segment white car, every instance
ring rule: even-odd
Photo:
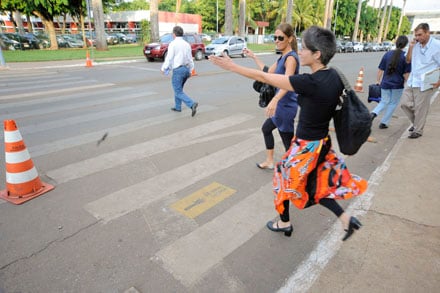
[[[212,41],[212,43],[205,47],[205,56],[207,59],[209,55],[213,55],[220,56],[224,53],[228,55],[228,56],[239,55],[243,57],[247,57],[243,52],[247,45],[245,39],[241,37],[237,36],[224,36],[216,39]]]
[[[363,52],[364,48],[364,45],[362,43],[358,42],[354,42],[353,44],[354,52]]]

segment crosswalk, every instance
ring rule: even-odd
[[[168,98],[162,98],[155,88],[150,85],[137,90],[126,87],[119,87],[111,83],[64,74],[56,75],[48,72],[37,78],[32,74],[2,76],[0,87],[0,117],[16,120],[31,156],[36,161],[43,157],[48,160],[71,149],[81,148],[85,151],[79,159],[67,158],[63,164],[52,162],[50,170],[40,166],[40,173],[60,187],[68,183],[74,186],[88,177],[155,157],[158,161],[175,160],[169,153],[199,149],[201,145],[209,145],[209,150],[187,160],[183,159],[180,163],[164,170],[155,169],[150,171],[153,175],[122,188],[116,187],[110,192],[95,195],[93,200],[82,203],[83,209],[102,224],[106,225],[136,211],[145,212],[154,205],[163,204],[163,208],[170,211],[171,204],[179,199],[176,195],[196,184],[215,182],[216,175],[251,159],[264,150],[259,123],[254,115],[242,113],[219,114],[219,108],[213,104],[202,104],[197,117],[204,122],[193,123],[189,115],[179,115],[168,110],[171,102]],[[189,232],[174,239],[170,239],[151,256],[151,261],[166,271],[185,287],[189,288],[226,257],[248,241],[264,228],[264,220],[274,216],[270,190],[271,175],[269,171],[251,192],[207,222],[194,225],[194,221],[176,212],[174,216],[183,221],[193,222]],[[129,137],[145,130],[166,127],[164,134],[120,143],[120,137]],[[104,133],[107,137],[100,147],[95,144]],[[86,152],[103,146],[108,147],[102,152]],[[107,184],[113,179],[108,178],[101,182],[96,185]],[[177,127],[165,126],[175,122]],[[114,147],[110,147],[114,141],[119,141]],[[21,82],[15,82],[19,75]],[[256,179],[248,179],[255,184]],[[128,177],[137,174],[124,174]],[[51,81],[44,84],[41,80]],[[138,113],[150,113],[145,116]],[[0,167],[4,170],[4,161]]]

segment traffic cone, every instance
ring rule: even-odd
[[[356,80],[356,85],[355,83],[354,90],[357,92],[363,92],[363,81],[364,69],[362,66],[359,72],[358,76]]]
[[[0,192],[0,198],[8,201],[14,204],[21,204],[55,188],[52,185],[42,182],[39,177],[37,171],[27,150],[21,135],[14,120],[5,120],[4,123],[5,159],[6,175],[6,189],[1,191]]]
[[[195,70],[195,68],[193,68],[191,72],[191,76],[196,76],[197,74]]]
[[[93,65],[91,60],[90,57],[89,51],[87,49],[86,54],[86,67],[92,67]]]

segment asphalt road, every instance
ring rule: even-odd
[[[14,119],[42,180],[56,186],[54,190],[18,206],[2,201],[0,207],[0,292],[123,292],[130,288],[143,292],[276,292],[298,270],[306,277],[310,256],[334,223],[336,218],[320,206],[301,211],[290,209],[295,230],[290,239],[265,229],[266,221],[276,217],[271,189],[272,173],[255,168],[255,163],[264,160],[264,144],[260,128],[265,119],[263,110],[257,106],[258,94],[252,90],[252,81],[219,69],[206,60],[196,62],[197,75],[188,81],[184,90],[200,104],[197,115],[192,119],[189,108],[179,113],[172,112],[173,100],[170,78],[159,74],[160,64],[137,60],[133,62],[101,64],[88,69],[84,66],[17,66],[0,72],[0,116],[2,120]],[[379,130],[375,121],[371,139],[356,156],[345,158],[352,172],[367,178],[380,166],[409,122],[398,108],[388,130]],[[375,81],[377,66],[383,53],[358,53],[336,55],[331,64],[341,68],[353,85],[363,65],[364,74],[362,99],[366,100],[368,85]],[[276,60],[276,54],[260,56],[268,64]],[[233,58],[239,63],[254,66],[251,59]],[[277,133],[276,156],[280,157],[283,152]],[[4,190],[5,172],[0,172],[0,187]],[[310,282],[304,276],[300,283]],[[1,171],[6,169],[1,159]]]

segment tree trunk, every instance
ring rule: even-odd
[[[92,0],[93,18],[96,36],[96,49],[101,51],[108,50],[104,26],[104,16],[103,11],[102,0]]]
[[[224,31],[225,35],[232,35],[233,33],[233,1],[231,0],[225,0],[225,26]]]
[[[150,0],[150,34],[151,42],[155,42],[159,41],[159,29],[158,10],[158,0]],[[144,40],[144,42],[148,42],[148,40]]]
[[[48,33],[50,41],[50,49],[53,50],[57,50],[58,48],[58,44],[57,42],[55,29],[54,24],[52,19],[46,19],[41,13],[37,11],[33,11],[34,16],[35,15],[42,20],[44,26]]]
[[[246,23],[246,0],[240,0],[239,5],[239,35],[243,37],[245,37],[246,33],[245,31]]]
[[[377,42],[380,43],[382,41],[383,29],[386,16],[386,11],[388,3],[388,0],[385,0],[385,4],[383,8],[383,13],[382,13],[380,25],[378,35]]]
[[[358,40],[357,37],[359,26],[360,17],[362,6],[362,0],[358,0],[357,15],[356,13],[355,27],[353,32],[352,41],[356,41]]]
[[[387,39],[387,35],[389,30],[389,26],[391,15],[393,4],[393,0],[391,0],[391,2],[389,8],[388,15],[385,28],[384,32],[384,36],[382,37],[386,40]]]
[[[16,22],[17,26],[18,33],[21,35],[23,35],[25,31],[24,30],[23,22],[22,20],[21,13],[19,11],[15,11],[14,14],[14,18]]]
[[[287,3],[287,9],[286,22],[290,24],[292,23],[293,4],[293,0],[288,0]]]
[[[401,26],[404,14],[405,14],[405,10],[406,2],[408,0],[403,0],[403,6],[401,10],[400,15],[397,31],[396,37],[397,36],[401,35],[400,34]]]

